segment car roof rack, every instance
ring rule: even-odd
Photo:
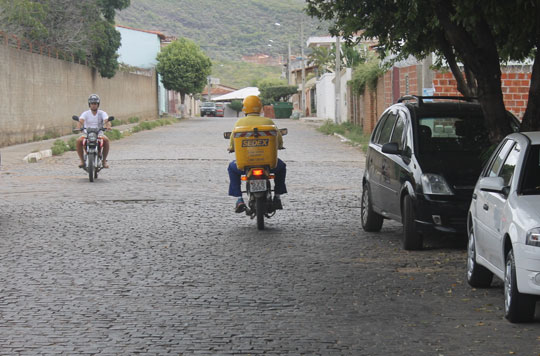
[[[477,100],[477,97],[473,97],[453,96],[424,96],[410,95],[406,95],[401,97],[397,100],[397,103],[401,103],[404,101],[411,100],[415,100],[417,101],[419,106],[423,105],[424,104],[424,100],[428,99],[430,101],[434,99],[453,100],[458,100],[470,102]]]

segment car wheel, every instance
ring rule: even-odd
[[[481,288],[485,288],[490,286],[493,278],[493,273],[483,266],[477,264],[476,259],[476,243],[474,233],[473,225],[469,226],[469,235],[467,253],[467,281],[470,286],[475,287]]]
[[[536,301],[535,297],[527,294],[523,294],[518,291],[516,274],[515,261],[513,250],[510,250],[507,255],[506,262],[504,282],[505,310],[505,316],[511,323],[524,322],[528,322],[533,320],[534,316]]]
[[[361,205],[361,219],[362,227],[364,231],[371,232],[376,232],[381,230],[383,223],[383,217],[374,211],[373,212],[370,196],[370,192],[367,184],[365,184],[363,188],[362,194]]]
[[[410,195],[405,195],[403,202],[402,216],[403,230],[403,248],[406,250],[418,250],[422,248],[423,242],[423,237],[416,231],[415,216],[412,198]]]

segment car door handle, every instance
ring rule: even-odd
[[[483,207],[484,210],[488,211],[489,210],[489,206],[486,204],[484,204]]]

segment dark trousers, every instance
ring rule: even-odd
[[[243,170],[239,170],[236,165],[236,161],[234,160],[229,164],[228,168],[229,178],[230,176],[229,195],[231,196],[238,197],[242,197],[241,186],[241,176],[245,173]],[[270,171],[275,174],[274,183],[275,183],[274,190],[274,194],[283,194],[287,193],[285,182],[286,174],[286,164],[282,160],[278,159],[277,166]]]

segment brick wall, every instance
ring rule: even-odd
[[[531,70],[530,66],[503,67],[502,78],[502,89],[504,101],[506,109],[514,114],[517,118],[521,120],[526,109],[531,76]],[[456,84],[456,80],[451,72],[435,72],[433,83],[436,95],[462,95],[457,91]]]
[[[371,132],[380,116],[385,109],[394,103],[394,99],[407,94],[412,95],[422,95],[423,88],[419,80],[421,81],[422,65],[413,65],[406,67],[392,68],[379,79],[376,94],[366,88],[363,95],[358,96],[358,110],[351,114],[350,121],[361,125],[366,133]],[[527,105],[531,74],[531,67],[526,65],[521,66],[509,66],[502,68],[502,90],[506,109],[513,113],[518,119],[522,118]],[[451,72],[441,72],[435,71],[432,84],[436,95],[447,96],[461,96],[456,87],[456,81]]]

